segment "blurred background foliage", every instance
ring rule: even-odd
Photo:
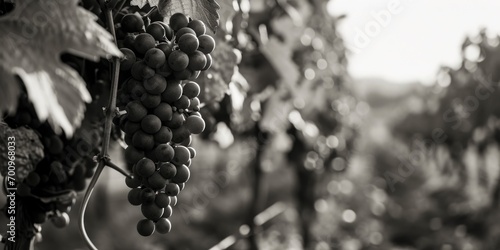
[[[500,100],[498,92],[500,54],[499,37],[487,37],[484,31],[464,41],[461,68],[442,67],[435,85],[429,86],[419,84],[395,85],[376,79],[353,81],[346,70],[348,52],[336,30],[339,20],[327,14],[325,0],[220,0],[222,20],[217,39],[222,48],[213,75],[207,75],[204,83],[213,85],[215,81],[229,81],[229,91],[224,96],[210,97],[201,112],[207,120],[207,131],[193,142],[199,154],[193,161],[192,177],[179,199],[172,218],[173,230],[166,236],[154,236],[146,239],[136,234],[135,225],[140,217],[140,211],[126,203],[127,189],[121,176],[107,170],[90,204],[87,216],[89,235],[101,249],[269,249],[346,249],[438,249],[445,250],[500,249],[497,205],[500,197],[499,153],[500,131]],[[48,223],[43,230],[43,241],[37,246],[41,249],[84,249],[75,222],[62,232]],[[116,145],[113,158],[122,158],[120,145]],[[71,216],[76,219],[77,211],[73,209]],[[233,71],[234,61],[240,62]]]

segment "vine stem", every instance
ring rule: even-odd
[[[113,119],[116,115],[116,102],[117,96],[120,65],[120,58],[115,57],[113,60],[113,65],[111,89],[109,101],[105,111],[106,113],[102,145],[102,150],[99,156],[99,162],[96,171],[91,180],[87,189],[80,208],[79,215],[79,229],[89,249],[94,250],[98,250],[88,236],[85,227],[84,216],[85,218],[85,212],[89,201],[96,184],[105,166],[109,165],[108,151],[110,142],[113,123]],[[112,9],[106,8],[105,13],[108,26],[116,44],[116,34],[114,29],[114,25]],[[102,4],[105,0],[101,0]],[[105,6],[103,3],[101,6]]]

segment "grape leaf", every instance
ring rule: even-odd
[[[44,155],[43,146],[37,134],[32,130],[28,128],[22,127],[15,129],[9,128],[6,124],[0,123],[0,152],[3,152],[0,156],[0,162],[4,163],[0,169],[0,173],[6,177],[9,158],[8,152],[9,152],[8,146],[14,146],[15,158],[16,174],[15,179],[19,182],[23,180],[28,174],[34,170],[39,161],[43,159]],[[9,145],[9,142],[14,142]],[[13,138],[15,139],[9,139],[9,137]]]
[[[228,90],[228,87],[236,70],[237,58],[231,45],[221,39],[217,39],[217,45],[215,50],[211,53],[213,60],[212,67],[208,70],[202,72],[197,80],[200,86],[201,90],[199,98],[203,102],[207,102],[220,101]]]
[[[215,33],[217,28],[219,25],[219,19],[220,17],[217,11],[221,8],[215,0],[173,0],[160,0],[158,7],[160,14],[165,17],[168,17],[176,13],[180,12],[190,16],[194,19],[198,19],[202,21]]]
[[[139,8],[143,8],[145,5],[149,3],[150,6],[157,6],[159,4],[159,0],[132,0],[130,4],[132,6],[138,6]]]
[[[20,76],[27,90],[30,100],[33,104],[40,121],[48,120],[57,133],[65,132],[67,136],[71,136],[75,128],[80,124],[85,106],[85,102],[92,100],[84,81],[77,72],[60,60],[61,52],[68,52],[96,62],[100,57],[121,56],[121,53],[112,41],[112,36],[94,21],[97,17],[93,14],[78,6],[78,0],[61,1],[53,0],[21,0],[16,2],[16,8],[10,13],[0,18],[0,42],[3,46],[0,52],[0,68],[3,76],[0,86],[1,90],[8,89],[10,93],[20,92],[12,89],[17,84],[14,75]],[[0,111],[17,106],[17,97],[1,102]]]

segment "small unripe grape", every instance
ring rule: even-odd
[[[198,50],[199,50],[205,54],[208,54],[212,52],[215,48],[215,41],[211,36],[207,35],[202,35],[198,37],[199,43],[199,45]]]
[[[127,163],[130,164],[135,164],[141,159],[144,157],[144,151],[139,150],[133,146],[128,146],[126,150],[125,151],[125,158]]]
[[[132,65],[131,70],[132,77],[140,81],[147,79],[155,75],[155,73],[154,69],[150,68],[144,61],[140,60],[141,61],[137,61]]]
[[[120,70],[123,71],[127,71],[131,69],[133,64],[136,62],[136,58],[135,54],[131,49],[125,48],[121,48],[120,51],[124,54],[124,58],[122,60],[120,64]]]
[[[130,204],[136,206],[141,205],[142,203],[142,190],[138,188],[134,188],[130,190],[127,197]]]
[[[155,163],[151,160],[147,158],[143,158],[138,162],[137,163],[135,167],[135,172],[137,175],[142,177],[145,178],[149,177],[155,173],[156,169],[156,167]]]
[[[145,133],[144,131],[140,130],[135,133],[134,134],[132,138],[132,145],[137,148],[140,149],[147,151],[147,150],[151,150],[154,146],[154,139],[153,135]]]
[[[154,190],[159,190],[163,188],[164,188],[167,183],[167,180],[158,172],[156,172],[148,178],[149,187],[153,189]]]
[[[162,124],[160,119],[155,115],[148,115],[144,117],[141,122],[141,127],[144,132],[151,134],[153,134],[159,131],[161,127]]]
[[[140,235],[145,237],[153,234],[155,230],[155,224],[152,220],[144,219],[142,220],[140,220],[137,225],[137,230]]]
[[[183,35],[179,38],[178,44],[180,49],[180,50],[188,54],[195,52],[198,48],[199,44],[198,38],[193,34],[188,33]]]
[[[193,53],[189,54],[189,61],[188,68],[194,71],[199,70],[203,70],[205,67],[207,63],[207,58],[205,54],[204,54],[200,51],[194,51]]]
[[[187,68],[187,67],[189,63],[189,58],[187,54],[179,50],[175,50],[169,55],[168,59],[168,63],[171,69],[175,71],[180,71]]]
[[[162,192],[161,192],[157,194],[155,198],[155,203],[158,207],[163,208],[167,208],[169,206],[170,202],[170,197],[166,194]]]
[[[167,162],[163,162],[165,163],[161,163],[159,167],[159,172],[164,178],[169,179],[173,178],[176,174],[177,173],[177,169],[174,164]]]
[[[187,96],[189,98],[193,98],[197,97],[200,93],[200,87],[196,82],[190,81],[186,83],[183,88],[183,95]]]
[[[174,148],[174,158],[172,159],[172,163],[179,165],[187,163],[187,162],[190,158],[190,153],[186,146],[178,146]]]
[[[144,23],[141,17],[137,15],[133,14],[126,14],[121,21],[121,27],[123,31],[130,33],[139,32],[143,29]]]
[[[174,183],[170,183],[166,185],[165,189],[165,193],[170,196],[176,196],[180,193],[180,189],[178,185]]]
[[[183,89],[179,82],[169,82],[166,89],[162,94],[161,96],[163,101],[168,103],[172,103],[178,100],[182,95]]]
[[[179,127],[179,128],[172,130],[173,137],[172,138],[172,142],[177,143],[181,143],[185,140],[188,139],[191,134],[189,130],[184,126]]]
[[[205,71],[209,69],[210,69],[210,68],[212,65],[212,56],[209,54],[204,55],[206,56],[207,62],[205,66],[202,70]]]
[[[187,26],[189,22],[189,19],[184,14],[180,13],[174,13],[170,18],[169,22],[169,26],[175,31],[177,31],[182,28]]]
[[[174,156],[174,149],[168,144],[161,144],[157,146],[154,153],[161,163],[162,162],[168,162],[172,160]]]
[[[175,33],[175,40],[180,46],[180,38],[185,35],[187,34],[191,34],[195,36],[196,38],[196,34],[195,31],[190,28],[186,27],[185,27],[183,28],[182,28]]]
[[[185,120],[185,119],[184,115],[181,114],[176,112],[175,114],[174,112],[172,119],[164,124],[170,128],[172,129],[176,129],[180,127],[184,124]]]
[[[198,79],[199,76],[201,72],[200,70],[194,70],[196,71],[192,71],[191,76],[187,79],[190,80],[194,80]]]
[[[163,93],[167,86],[167,82],[165,78],[159,74],[155,74],[154,76],[146,80],[145,80],[143,85],[146,91],[150,94],[155,95],[159,95]]]
[[[198,36],[202,35],[206,33],[206,27],[204,23],[202,21],[198,20],[192,20],[192,21],[188,23],[188,27],[194,30],[195,31],[197,36]]]
[[[146,29],[146,32],[153,36],[155,40],[159,41],[164,39],[165,35],[165,30],[163,26],[159,23],[153,22],[155,23],[151,23]]]
[[[176,176],[171,180],[175,183],[184,183],[188,181],[190,177],[190,172],[189,168],[185,165],[180,165],[182,166],[177,167],[177,172]]]
[[[70,221],[69,215],[65,212],[63,212],[56,216],[51,218],[51,221],[54,225],[55,226],[59,228],[63,228],[69,225]]]
[[[172,228],[170,221],[166,218],[162,218],[158,220],[155,225],[156,227],[156,231],[161,234],[165,234],[171,231],[171,226]]]
[[[150,188],[145,188],[141,190],[141,198],[142,204],[146,204],[154,202],[156,195],[155,191]]]
[[[173,114],[172,107],[167,103],[162,102],[158,107],[156,107],[153,113],[163,122],[166,122],[172,119]]]
[[[141,103],[142,103],[144,107],[151,109],[156,108],[161,102],[161,96],[159,95],[155,95],[147,93],[144,93],[141,97]]]
[[[173,134],[171,129],[165,126],[162,126],[158,132],[154,135],[154,139],[156,143],[158,143],[162,144],[170,142],[172,140]]]
[[[147,114],[147,110],[141,103],[137,101],[134,101],[127,104],[126,108],[128,120],[134,122],[138,122],[142,120]]]
[[[188,109],[190,105],[190,99],[186,95],[182,95],[178,100],[174,102],[174,106],[178,109]]]
[[[161,50],[157,48],[152,48],[148,50],[145,55],[144,58],[145,63],[150,67],[154,69],[160,68],[166,61],[166,57],[164,52]]]
[[[199,134],[203,132],[205,128],[205,122],[203,119],[203,118],[196,116],[189,116],[186,120],[185,125],[190,132],[194,134]]]
[[[192,147],[188,147],[188,149],[190,152],[191,159],[196,157],[196,150]]]
[[[154,38],[154,37],[147,33],[138,34],[134,42],[134,47],[137,52],[141,55],[147,54],[146,53],[147,51],[156,46],[156,42]]]
[[[131,177],[127,176],[125,180],[126,185],[130,188],[136,188],[140,186],[142,182],[137,176],[133,176]]]

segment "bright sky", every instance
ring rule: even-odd
[[[414,81],[419,81],[429,83],[433,81],[440,65],[457,66],[460,61],[460,47],[466,35],[476,35],[481,27],[486,27],[492,35],[500,34],[500,1],[496,0],[331,0],[329,4],[329,11],[336,16],[343,13],[348,15],[340,24],[339,29],[348,47],[355,51],[350,57],[349,71],[355,78],[374,77],[380,77],[391,81],[403,83]],[[390,13],[389,9],[393,11],[389,18],[379,18],[378,22],[372,13]]]

